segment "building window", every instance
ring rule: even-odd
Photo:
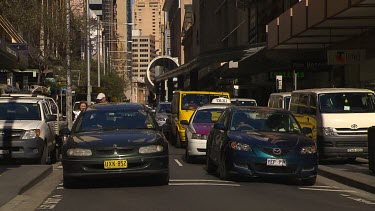
[[[146,39],[140,39],[140,42],[148,42],[150,40]]]
[[[132,57],[138,57],[138,54],[132,54]]]
[[[149,52],[149,50],[147,49],[140,49],[140,52]]]
[[[148,54],[140,54],[140,57],[148,57]]]
[[[140,64],[140,67],[148,67],[148,64]]]
[[[149,62],[149,60],[147,59],[140,59],[140,62]]]
[[[132,52],[138,52],[138,49],[132,49]]]
[[[148,47],[150,45],[146,44],[140,44],[140,47]]]
[[[138,47],[138,44],[132,44],[132,47]]]
[[[133,59],[132,62],[138,62],[138,59]]]

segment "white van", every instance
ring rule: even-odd
[[[280,93],[272,93],[268,101],[268,107],[275,108],[281,108],[287,110],[289,110],[289,105],[291,94],[291,92],[282,92]]]
[[[312,129],[312,138],[317,141],[318,150],[320,158],[329,157],[344,157],[353,160],[357,157],[362,156],[366,156],[368,152],[367,132],[368,128],[375,125],[375,101],[374,92],[366,89],[346,88],[325,88],[323,89],[317,89],[299,90],[292,92],[290,104],[290,110],[295,116],[299,123],[303,127],[308,127]]]

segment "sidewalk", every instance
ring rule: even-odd
[[[353,187],[375,194],[375,175],[371,173],[368,167],[368,160],[360,158],[356,158],[358,159],[353,163],[337,162],[327,162],[322,165],[319,165],[319,169],[318,174],[346,185]]]
[[[32,187],[47,176],[53,171],[53,167],[50,165],[0,165],[0,207],[5,204],[16,196],[23,193]]]

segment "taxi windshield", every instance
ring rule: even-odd
[[[78,123],[76,127],[76,132],[84,132],[93,130],[97,129],[104,130],[131,129],[155,129],[156,127],[152,118],[147,112],[135,110],[131,111],[116,110],[102,111],[94,110],[85,112]]]
[[[209,103],[215,98],[226,98],[228,97],[224,95],[212,94],[183,94],[182,97],[182,110],[194,110],[199,107],[205,105]]]

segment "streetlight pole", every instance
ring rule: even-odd
[[[90,75],[90,19],[89,4],[89,0],[87,0],[86,3],[87,26],[86,25],[87,41],[87,47],[86,45],[87,51],[86,55],[87,63],[87,104],[90,105],[91,105],[91,92]]]
[[[66,100],[66,114],[68,122],[68,128],[71,128],[73,123],[72,120],[72,88],[71,71],[70,44],[70,0],[66,0],[66,9],[66,48],[67,76],[67,81]],[[62,96],[61,98],[61,103],[62,101]]]
[[[100,31],[100,21],[98,15],[97,17],[97,52],[98,68],[98,87],[100,87],[100,35],[99,37]]]

